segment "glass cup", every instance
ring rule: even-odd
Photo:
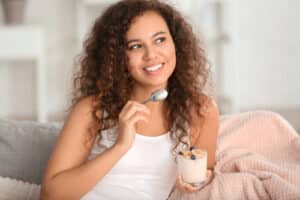
[[[177,158],[178,168],[178,172],[179,174],[182,178],[183,182],[191,184],[196,187],[199,187],[204,184],[207,179],[207,151],[202,149],[195,149],[191,150],[187,150],[180,153]]]

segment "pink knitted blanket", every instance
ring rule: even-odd
[[[210,183],[197,192],[190,194],[182,194],[176,189],[172,194],[170,199],[186,199],[195,200],[204,199],[219,200],[223,199],[238,200],[244,199],[257,200],[272,199],[293,200],[300,199],[300,137],[287,121],[278,114],[267,111],[254,111],[250,112],[232,115],[222,117],[216,156],[216,163],[214,171],[214,176]]]

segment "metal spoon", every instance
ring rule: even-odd
[[[163,89],[159,89],[161,90],[157,90],[153,92],[152,92],[151,96],[149,98],[142,102],[142,104],[145,104],[149,102],[150,101],[159,101],[163,100],[167,98],[168,94],[167,90]]]

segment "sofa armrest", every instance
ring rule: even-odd
[[[37,184],[41,184],[41,179],[46,165],[52,150],[62,126],[62,124],[41,123],[30,121],[17,121],[4,119],[0,119],[0,176],[5,177],[9,177],[15,179]]]

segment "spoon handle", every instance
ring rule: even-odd
[[[145,99],[142,103],[141,101],[141,104],[145,104],[149,102],[150,100],[151,102],[151,98],[150,98],[146,100]]]

